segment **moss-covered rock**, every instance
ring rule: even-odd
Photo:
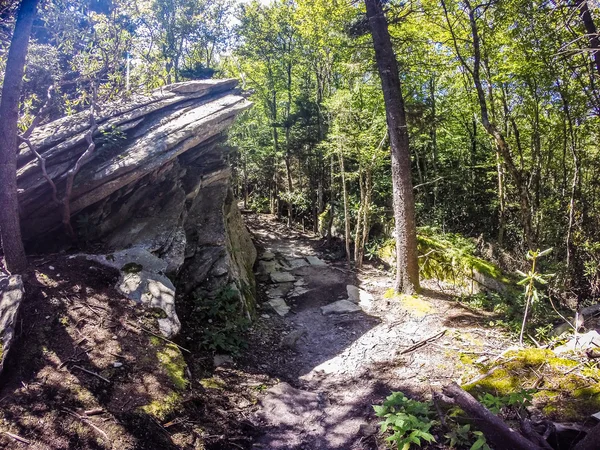
[[[503,361],[492,366],[482,367],[481,372],[490,374],[476,382],[463,387],[476,396],[486,393],[503,396],[524,388],[534,388],[538,389],[533,395],[533,405],[553,420],[566,421],[579,421],[600,410],[600,369],[594,368],[586,368],[580,373],[576,369],[579,363],[570,359],[556,357],[552,350],[531,348],[507,352]]]

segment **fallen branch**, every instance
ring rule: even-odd
[[[430,337],[420,341],[408,348],[399,353],[401,355],[407,354],[422,347],[427,344],[444,336],[447,330],[445,329],[440,332]]]
[[[72,368],[75,368],[93,376],[94,376],[106,382],[106,383],[110,383],[110,380],[96,373],[86,369],[82,367],[77,365],[73,365]]]
[[[2,432],[2,433],[16,441],[23,443],[27,445],[31,445],[31,442],[28,440],[22,437],[12,433],[5,431]]]
[[[134,323],[130,321],[125,322],[131,326],[139,329],[154,336],[167,342],[179,348],[179,349],[191,354],[191,351],[183,347],[168,339],[163,336],[156,333],[140,325]]]
[[[78,414],[66,408],[63,408],[63,412],[64,411],[76,418],[80,420],[91,427],[100,434],[108,441],[110,441],[110,440],[106,432],[101,429],[85,417]]]
[[[452,404],[459,406],[468,416],[468,420],[473,422],[477,429],[483,432],[486,438],[493,448],[500,450],[540,450],[543,448],[529,440],[515,430],[509,427],[499,418],[493,414],[477,401],[472,395],[465,391],[457,383],[453,383],[443,388],[443,392],[446,398],[450,400]]]

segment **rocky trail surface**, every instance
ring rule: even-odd
[[[248,351],[238,362],[245,370],[269,374],[276,382],[260,396],[258,410],[253,413],[252,421],[260,433],[252,448],[273,449],[361,449],[384,448],[377,434],[377,419],[373,413],[372,405],[382,401],[392,390],[400,390],[411,396],[421,397],[429,395],[432,389],[452,381],[472,377],[463,361],[492,358],[508,343],[500,333],[485,328],[486,318],[463,308],[451,297],[433,289],[426,283],[424,294],[418,297],[389,296],[392,280],[388,273],[370,267],[358,273],[346,269],[344,259],[334,260],[317,238],[287,228],[272,217],[247,215],[246,219],[260,251],[256,274],[261,300],[260,320],[253,328]]]

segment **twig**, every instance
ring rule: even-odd
[[[78,414],[66,408],[63,408],[63,411],[67,412],[69,414],[85,423],[91,427],[104,437],[107,441],[111,441],[110,440],[106,432],[105,432],[85,417]]]
[[[445,329],[435,335],[420,341],[408,348],[399,353],[401,355],[407,354],[431,342],[440,338],[445,334],[447,330]]]
[[[84,414],[87,416],[99,415],[104,413],[105,412],[104,409],[99,407],[100,408],[95,408],[88,410],[84,411]]]
[[[88,370],[82,367],[77,365],[73,365],[72,367],[80,370],[84,372],[94,376],[106,382],[106,383],[110,383],[110,380],[94,372]]]
[[[191,351],[160,335],[140,325],[134,323],[130,321],[125,322],[131,326],[138,328],[143,331],[150,334],[171,344],[186,352],[191,354]]]
[[[12,433],[5,431],[2,432],[2,433],[15,440],[19,442],[23,443],[27,445],[31,445],[31,442],[28,440],[22,437]]]

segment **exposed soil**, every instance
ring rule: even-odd
[[[382,401],[393,390],[400,390],[410,396],[421,397],[429,395],[432,387],[473,376],[466,364],[461,363],[461,355],[471,355],[474,359],[490,357],[509,344],[500,332],[485,327],[489,319],[462,307],[451,297],[435,290],[429,284],[420,298],[386,298],[393,282],[388,273],[369,266],[358,274],[345,269],[344,260],[331,259],[319,240],[303,233],[292,231],[268,216],[252,216],[247,220],[260,250],[259,256],[265,252],[276,255],[275,260],[282,261],[310,255],[319,256],[328,263],[324,266],[307,266],[289,270],[297,279],[306,282],[307,292],[292,299],[290,313],[282,318],[272,312],[267,304],[262,304],[269,317],[262,316],[256,325],[249,346],[251,350],[239,363],[247,368],[265,372],[284,381],[268,390],[261,400],[261,407],[253,419],[263,432],[252,448],[281,449],[371,449],[379,448],[372,405]],[[348,284],[358,286],[372,295],[372,301],[361,302],[362,311],[343,314],[323,315],[321,307],[348,296],[346,290]],[[442,336],[418,349],[402,354],[416,343],[444,332]],[[302,334],[293,347],[283,345],[286,333]],[[267,280],[260,285],[263,297],[272,284]]]
[[[248,333],[246,350],[218,368],[213,368],[213,354],[201,349],[183,333],[178,344],[192,351],[184,354],[188,366],[183,389],[165,369],[156,352],[172,346],[138,327],[155,330],[155,312],[143,310],[113,290],[118,274],[110,269],[59,254],[34,260],[30,272],[25,275],[26,296],[22,306],[19,344],[12,351],[7,370],[0,381],[0,430],[22,437],[29,445],[0,433],[0,448],[67,449],[315,449],[383,449],[371,405],[381,402],[394,389],[415,397],[428,396],[431,388],[452,380],[472,378],[472,365],[461,363],[461,357],[468,354],[474,359],[491,357],[510,344],[498,331],[486,328],[487,318],[461,307],[452,297],[440,293],[431,286],[420,299],[385,298],[393,283],[387,272],[369,266],[359,273],[348,270],[338,248],[326,248],[316,236],[289,229],[270,216],[245,215],[261,256],[270,251],[279,262],[304,260],[302,267],[286,269],[302,287],[289,282],[281,294],[291,311],[281,318],[269,304],[276,286],[266,274],[258,274],[259,311],[257,320]],[[346,285],[356,285],[372,295],[372,300],[361,302],[362,311],[343,314],[322,315],[321,307],[347,297]],[[158,418],[140,409],[177,391],[181,397],[179,406]],[[415,343],[446,330],[444,335],[416,350],[401,354]],[[306,263],[305,256],[317,256],[327,264],[316,266]],[[299,295],[287,297],[284,290],[299,288]]]

